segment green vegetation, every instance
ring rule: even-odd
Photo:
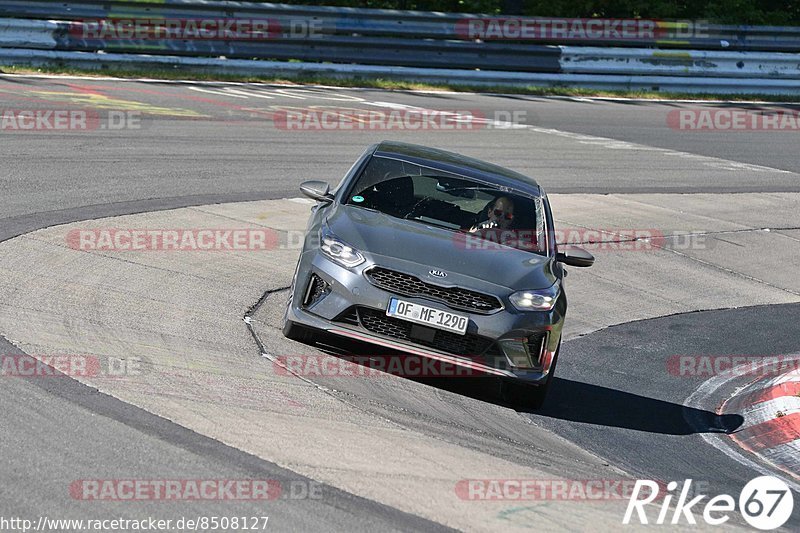
[[[398,0],[281,0],[282,3],[316,5],[454,12],[523,15],[547,17],[587,17],[673,19],[707,20],[714,23],[732,24],[787,25],[800,25],[800,3],[796,0],[432,0],[428,1]]]

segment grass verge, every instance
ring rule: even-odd
[[[374,88],[388,90],[442,91],[544,96],[591,97],[666,100],[704,100],[786,102],[800,102],[800,95],[728,94],[676,93],[653,91],[602,90],[580,88],[560,87],[522,86],[517,87],[480,85],[424,83],[402,81],[378,78],[339,78],[301,74],[289,77],[279,77],[259,75],[232,75],[181,70],[155,69],[124,69],[108,68],[101,70],[95,70],[55,65],[44,67],[0,66],[0,73],[21,74],[70,75],[92,77],[146,78],[168,80],[216,81],[305,85],[321,85],[358,88]]]

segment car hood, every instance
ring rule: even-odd
[[[555,284],[556,278],[552,271],[552,259],[529,252],[506,247],[489,249],[466,247],[463,234],[415,221],[399,219],[376,211],[339,204],[329,214],[327,221],[328,227],[336,236],[363,252],[368,256],[387,256],[420,265],[420,273],[435,269],[475,278],[514,290],[547,288]],[[375,262],[380,263],[380,258],[375,257]]]

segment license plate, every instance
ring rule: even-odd
[[[440,310],[430,307],[393,298],[389,301],[389,306],[386,312],[387,316],[394,317],[463,335],[466,331],[468,322],[468,316],[463,315]]]

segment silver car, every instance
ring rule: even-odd
[[[557,248],[549,202],[542,188],[532,179],[502,167],[446,151],[399,142],[384,142],[367,148],[333,192],[324,181],[303,182],[300,191],[317,202],[312,211],[304,246],[295,271],[283,329],[285,337],[311,343],[324,332],[501,378],[504,398],[517,406],[537,408],[543,402],[557,362],[567,304],[563,282],[564,264],[585,267],[594,263],[591,254],[577,247]]]

